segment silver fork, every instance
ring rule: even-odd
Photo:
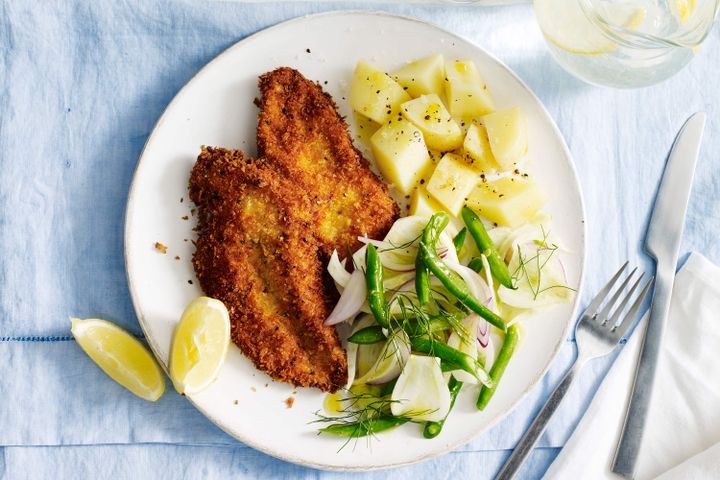
[[[649,278],[632,304],[625,314],[623,313],[646,274],[642,273],[634,282],[625,296],[622,295],[638,268],[633,269],[611,296],[609,295],[628,266],[628,261],[622,266],[591,302],[576,325],[575,332],[578,354],[576,360],[551,395],[497,476],[495,480],[510,480],[514,477],[546,428],[549,422],[574,380],[588,360],[607,355],[614,349],[632,324],[652,284],[653,277]],[[612,314],[610,312],[618,304]],[[605,306],[600,310],[604,302]]]

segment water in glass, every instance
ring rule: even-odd
[[[553,55],[566,70],[589,83],[622,88],[640,87],[657,83],[671,76],[685,66],[700,50],[700,46],[709,33],[720,8],[720,0],[534,0],[536,17]]]

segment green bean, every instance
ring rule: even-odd
[[[380,325],[373,325],[359,330],[354,333],[348,338],[348,342],[359,344],[372,344],[387,340]]]
[[[441,371],[444,373],[450,372],[456,370],[460,370],[461,368],[457,365],[451,362],[449,362],[442,360],[441,363]]]
[[[454,405],[463,383],[452,377],[451,378],[448,387],[450,391],[450,398],[451,396],[450,406],[448,411],[442,420],[426,422],[423,432],[423,436],[428,439],[435,438],[441,431],[448,416]]]
[[[389,324],[387,303],[384,292],[383,279],[383,268],[380,257],[374,245],[368,243],[366,253],[366,280],[368,296],[368,304],[373,315],[380,326],[388,328]]]
[[[437,242],[442,232],[449,223],[449,216],[443,212],[438,212],[433,215],[423,231],[421,242],[428,246],[428,248],[435,248]]]
[[[418,302],[421,306],[429,303],[431,296],[430,275],[429,270],[422,260],[422,256],[418,253],[415,264],[416,273],[415,280],[415,286],[418,299]]]
[[[430,334],[435,332],[447,330],[451,328],[450,323],[443,319],[437,318],[425,322],[421,322],[416,319],[406,323],[402,326],[403,330],[411,336],[420,336]]]
[[[418,251],[415,264],[416,273],[415,282],[416,292],[418,297],[418,301],[421,306],[429,303],[431,296],[430,273],[428,267],[423,260],[422,254]],[[431,233],[425,239],[425,231],[429,231],[427,227],[423,232],[423,237],[426,242],[434,248],[440,234],[448,224],[449,218],[445,213],[437,213],[432,216],[428,224],[434,226]]]
[[[467,233],[467,228],[463,227],[453,239],[453,243],[456,251],[459,256],[464,244]]]
[[[492,381],[487,373],[471,356],[447,345],[424,338],[418,337],[411,339],[411,350],[434,356],[440,358],[441,362],[446,361],[456,365],[461,369],[471,374],[481,382],[486,385],[492,385]]]
[[[511,289],[515,289],[508,267],[494,245],[479,217],[468,207],[463,207],[462,212],[462,216],[465,223],[479,250],[487,259],[491,272],[500,283],[504,286]]]
[[[500,330],[505,331],[506,327],[504,320],[484,305],[476,298],[472,294],[462,277],[452,270],[442,261],[433,248],[429,248],[421,241],[420,249],[424,257],[424,261],[434,275],[436,276],[449,292],[472,311],[476,313]]]
[[[480,273],[484,267],[484,265],[480,257],[476,257],[472,259],[471,259],[469,263],[468,262],[468,267],[475,271],[476,273]]]
[[[445,264],[437,254],[435,250],[435,245],[442,231],[449,221],[449,217],[443,211],[433,215],[424,230],[419,247],[419,251],[426,266],[455,297],[471,310],[476,313],[504,332],[506,328],[504,321],[472,295],[465,281]]]
[[[457,313],[448,314],[448,316],[430,316],[428,320],[422,322],[416,318],[409,321],[402,326],[403,330],[411,336],[420,336],[451,329],[452,325],[450,319],[451,318],[458,322],[467,316],[464,312],[455,312]]]
[[[477,409],[482,410],[485,408],[492,397],[509,361],[513,354],[518,342],[519,332],[519,328],[517,324],[513,324],[508,329],[502,346],[495,361],[492,366],[489,374],[494,384],[490,387],[482,386],[477,402]]]
[[[342,423],[332,424],[326,427],[320,429],[320,432],[341,436],[356,438],[374,434],[399,426],[407,422],[407,418],[388,416],[383,415],[375,418],[359,422],[349,423]]]

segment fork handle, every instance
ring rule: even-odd
[[[545,430],[550,420],[560,405],[569,388],[582,367],[584,362],[577,360],[565,375],[560,383],[553,392],[506,462],[496,478],[496,480],[509,480],[513,479],[534,447],[538,440]]]

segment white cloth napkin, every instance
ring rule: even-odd
[[[676,276],[669,316],[646,428],[636,472],[636,479],[688,480],[720,478],[720,269],[699,254],[693,253]],[[602,384],[585,415],[564,448],[546,473],[545,479],[618,479],[610,470],[613,455],[619,436],[640,345],[641,332],[645,329],[647,315],[621,353]]]

